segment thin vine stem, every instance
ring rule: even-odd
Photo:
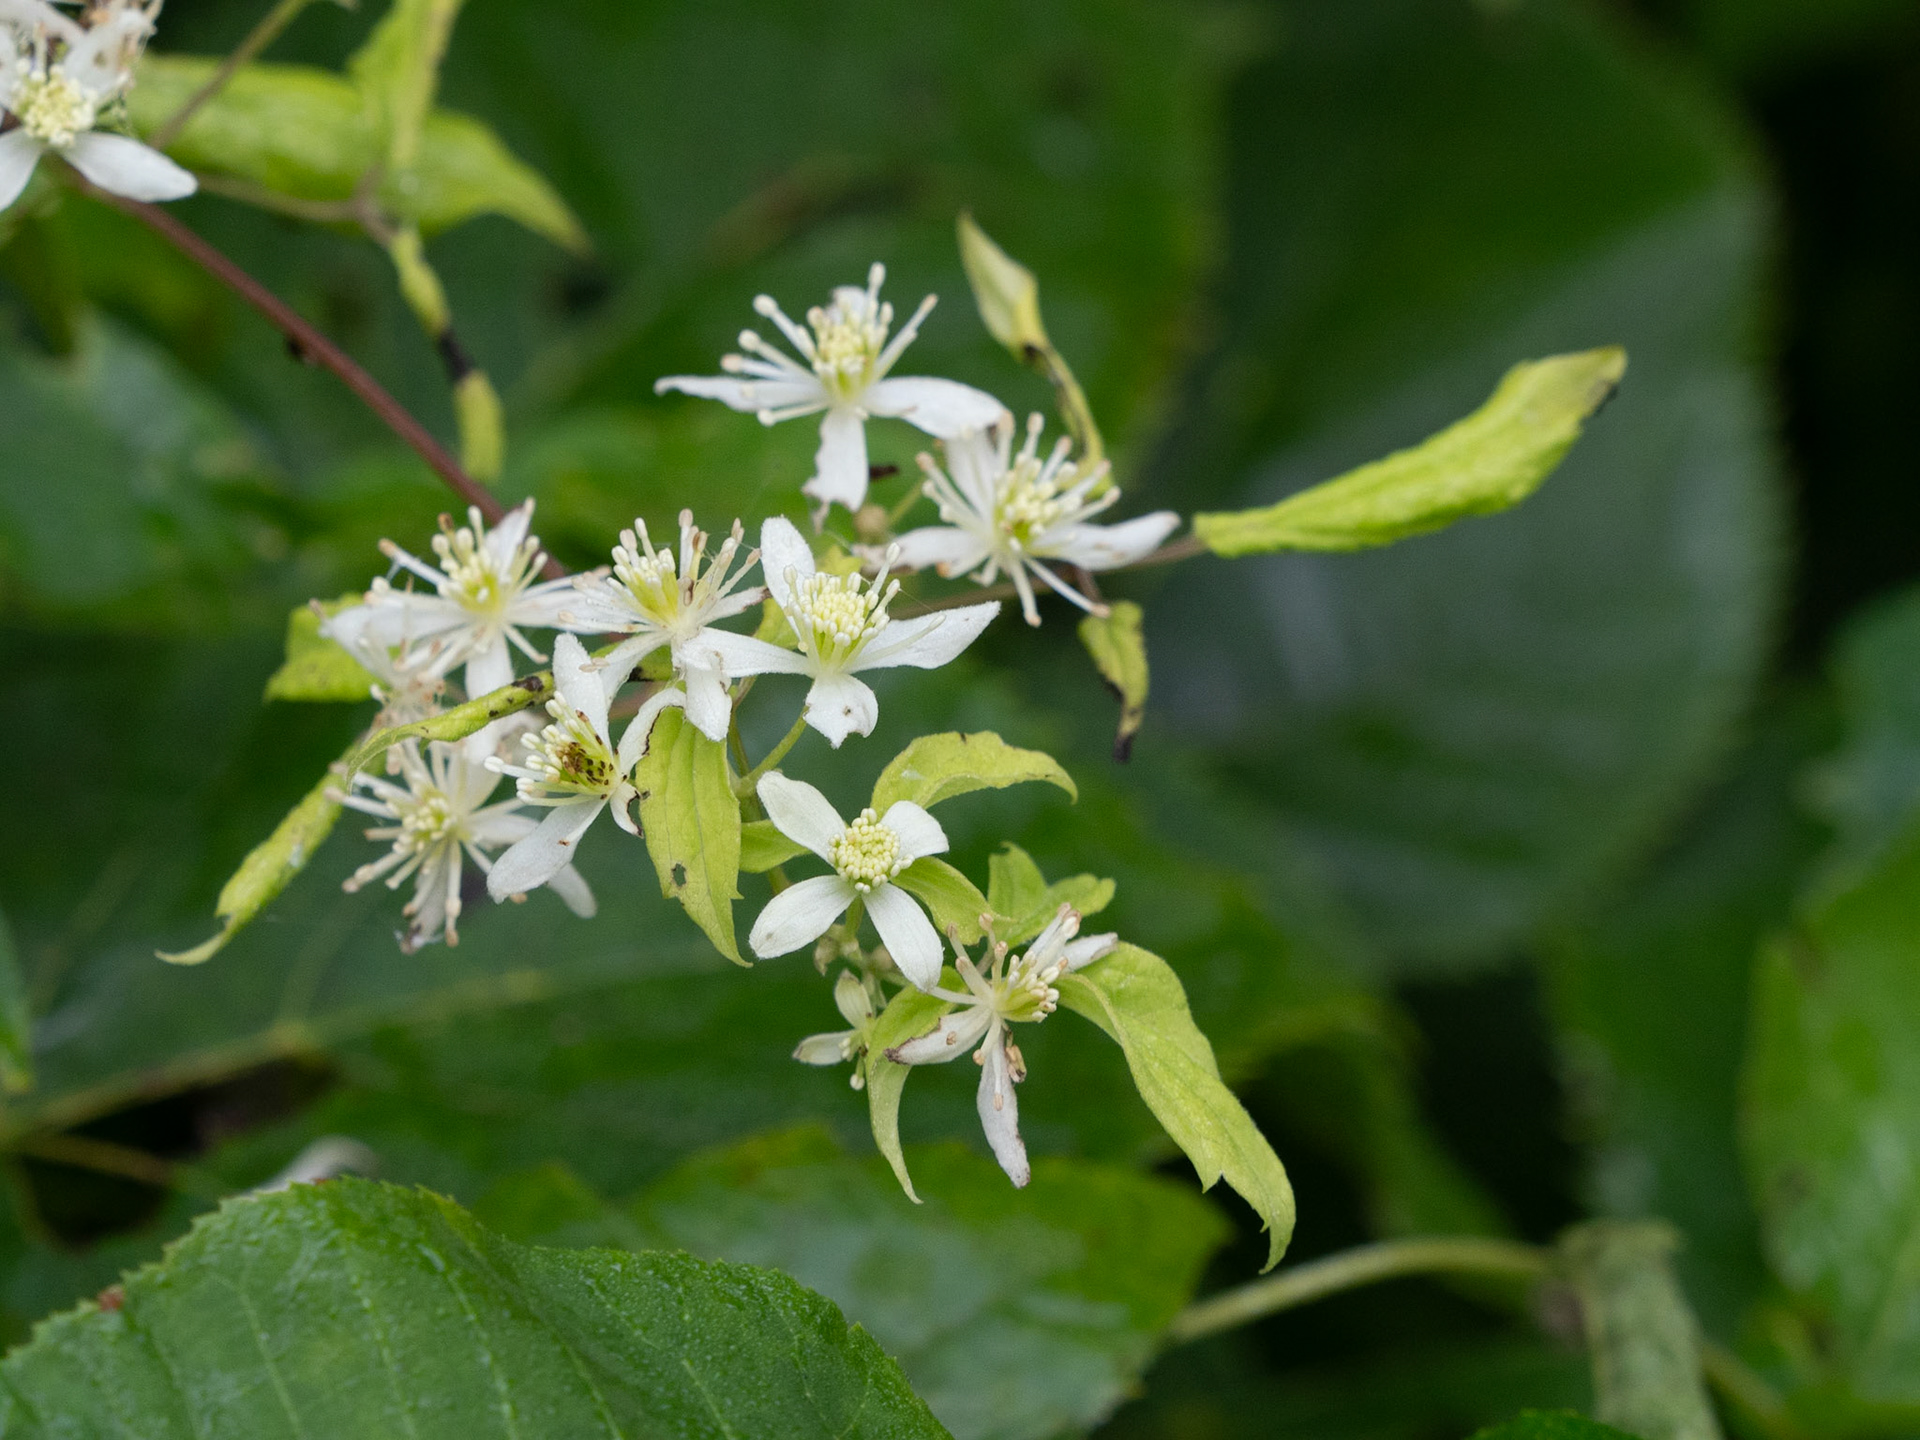
[[[1394,1278],[1441,1273],[1493,1275],[1532,1281],[1547,1275],[1551,1266],[1551,1253],[1539,1247],[1512,1241],[1475,1237],[1437,1237],[1379,1242],[1312,1261],[1197,1302],[1176,1316],[1166,1333],[1169,1345],[1190,1342],[1342,1291]]]
[[[808,725],[804,709],[788,732],[762,760],[736,782],[734,791],[740,796],[757,795],[757,784],[762,777],[781,762],[803,735]]]

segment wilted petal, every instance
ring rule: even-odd
[[[808,783],[791,779],[776,771],[763,775],[755,789],[770,819],[781,832],[828,863],[833,863],[833,847],[846,830],[845,822],[821,791]]]
[[[1024,1187],[1030,1180],[1030,1167],[1024,1144],[1019,1133],[1017,1101],[1002,1034],[995,1034],[983,1049],[982,1075],[977,1095],[977,1108],[986,1137],[995,1157],[1016,1187]]]
[[[488,893],[497,901],[529,892],[547,883],[574,859],[578,840],[608,804],[602,798],[589,798],[554,806],[537,828],[498,857],[488,877]]]
[[[897,886],[884,882],[874,887],[866,896],[867,912],[895,964],[904,976],[919,989],[927,990],[937,985],[942,967],[943,952],[940,937],[918,902]]]
[[[1114,525],[1083,523],[1066,526],[1044,538],[1036,547],[1036,553],[1044,557],[1061,559],[1090,570],[1106,570],[1134,563],[1154,551],[1179,526],[1180,518],[1175,512],[1161,511]]]
[[[895,833],[899,840],[901,858],[910,863],[924,856],[944,853],[949,847],[948,839],[938,821],[920,805],[911,801],[902,800],[894,803],[881,819],[881,824]]]
[[[850,406],[829,410],[821,425],[821,441],[816,456],[816,474],[801,487],[803,493],[820,502],[823,507],[838,502],[853,512],[865,501],[869,481],[867,448],[864,432],[864,417]]]
[[[999,613],[999,602],[990,602],[889,623],[857,656],[849,669],[856,671],[903,666],[932,669],[951,661],[976,639]]]
[[[865,683],[847,673],[829,673],[818,677],[809,691],[805,712],[808,724],[827,739],[836,750],[850,733],[870,734],[877,720],[878,708],[876,695]]]
[[[887,1056],[898,1063],[910,1065],[946,1063],[970,1052],[985,1034],[992,1021],[993,1011],[985,1005],[971,1005],[945,1016],[932,1031],[888,1049]]]
[[[857,892],[837,874],[803,880],[774,896],[755,922],[749,937],[749,944],[756,956],[767,958],[787,954],[818,939],[851,905]]]
[[[901,377],[885,379],[867,389],[862,403],[871,415],[902,418],[926,433],[941,438],[950,438],[971,430],[984,430],[1011,415],[994,396],[958,382],[937,378]]]
[[[63,155],[85,178],[107,191],[134,200],[152,202],[176,200],[193,194],[197,188],[196,178],[165,155],[129,137],[94,131],[79,136]]]

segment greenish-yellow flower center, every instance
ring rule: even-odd
[[[618,763],[584,715],[555,700],[547,705],[554,722],[522,742],[528,753],[525,770],[532,772],[532,779],[522,778],[519,789],[524,799],[558,795],[611,795],[619,782]]]
[[[417,792],[414,804],[399,803],[401,835],[397,838],[400,848],[411,851],[424,851],[432,849],[453,836],[459,825],[459,816],[449,798],[436,787]]]
[[[882,586],[880,579],[870,584],[859,574],[835,575],[820,573],[809,576],[790,576],[791,593],[786,613],[797,635],[819,660],[828,665],[843,663],[859,653],[866,643],[889,622],[887,605],[900,588],[897,581]]]
[[[861,893],[868,893],[874,886],[891,881],[903,866],[898,835],[879,821],[875,811],[870,808],[863,811],[846,829],[833,846],[833,862],[839,874]]]
[[[828,391],[841,398],[852,398],[865,388],[886,342],[891,320],[891,305],[874,305],[864,293],[856,292],[823,309],[817,307],[808,313],[808,321],[814,333],[812,368]]]
[[[23,61],[11,108],[30,137],[61,150],[71,146],[80,134],[92,128],[96,114],[95,102],[91,95],[56,65],[44,70],[37,70]]]

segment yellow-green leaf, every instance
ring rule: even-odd
[[[894,883],[924,902],[942,936],[952,934],[963,944],[976,944],[985,936],[980,920],[991,912],[988,900],[966,876],[951,864],[935,856],[927,856],[914,861],[896,876]]]
[[[1616,389],[1626,369],[1626,351],[1609,347],[1519,364],[1509,371],[1483,407],[1422,443],[1264,508],[1241,512],[1202,514],[1194,518],[1194,532],[1215,554],[1234,556],[1278,550],[1344,551],[1383,545],[1444,527],[1466,516],[1495,513],[1526,499],[1557,468],[1593,414]]]
[[[1049,886],[1037,865],[1023,849],[1008,842],[1001,852],[990,857],[988,899],[997,920],[997,938],[1015,947],[1036,936],[1057,913],[1061,904],[1068,904],[1083,917],[1093,916],[1111,903],[1116,887],[1113,880],[1082,873]]]
[[[921,1203],[909,1176],[898,1132],[898,1117],[904,1086],[912,1067],[887,1058],[886,1050],[928,1032],[951,1007],[948,1001],[909,987],[896,994],[873,1024],[864,1063],[872,1132],[878,1149],[889,1163],[905,1193],[916,1204]],[[958,986],[964,983],[952,968],[942,971],[941,985]]]
[[[806,853],[806,849],[779,830],[771,821],[761,820],[742,824],[740,868],[745,873],[763,873]]]
[[[928,808],[948,799],[985,788],[999,789],[1026,782],[1042,781],[1056,785],[1077,800],[1077,789],[1068,773],[1045,753],[1008,746],[997,734],[949,732],[918,738],[890,762],[877,781],[871,804],[882,815],[897,800],[910,800]]]
[[[388,167],[401,176],[411,171],[419,158],[423,128],[437,90],[439,69],[463,0],[396,0],[347,67],[360,88]]]
[[[1294,1199],[1284,1167],[1246,1110],[1223,1082],[1209,1041],[1194,1023],[1181,982],[1164,960],[1135,946],[1123,944],[1103,960],[1057,981],[1062,1005],[1092,1020],[1122,1047],[1137,1091],[1165,1130],[1191,1160],[1205,1189],[1223,1178],[1251,1204],[1269,1235],[1268,1269],[1284,1255],[1295,1223]]]
[[[223,887],[216,901],[216,917],[223,922],[221,930],[201,945],[180,953],[157,952],[160,958],[174,964],[197,965],[216,954],[299,874],[333,829],[342,808],[338,797],[346,781],[331,769],[276,827],[267,839],[253,849]]]
[[[1133,739],[1143,721],[1150,679],[1142,625],[1142,609],[1132,601],[1114,601],[1107,616],[1087,615],[1078,626],[1078,634],[1106,684],[1120,702],[1122,709],[1114,745],[1114,759],[1123,762],[1129,758]]]
[[[340,644],[319,634],[321,615],[310,605],[292,610],[287,625],[284,663],[267,682],[265,699],[304,702],[351,702],[369,698],[374,678]],[[334,610],[359,601],[357,594],[325,609]]]
[[[710,740],[677,709],[666,709],[657,718],[645,755],[635,769],[634,784],[640,793],[639,820],[665,896],[677,900],[722,954],[737,964],[748,964],[738,952],[731,902],[739,897],[737,885],[742,845],[739,801],[733,790],[723,742]]]
[[[555,683],[549,670],[515,680],[504,687],[427,718],[378,731],[350,751],[345,764],[348,778],[357,773],[391,747],[406,740],[453,742],[475,734],[489,724],[552,697]]]
[[[249,186],[300,202],[351,201],[362,179],[383,158],[382,138],[357,86],[340,75],[308,66],[255,64],[242,67],[194,116],[167,149],[177,161],[201,173]],[[488,126],[469,115],[433,109],[423,122],[418,156],[406,185],[387,175],[378,198],[391,214],[432,234],[486,213],[502,215],[570,249],[585,250],[588,242],[578,221],[548,181],[512,154]],[[151,54],[142,61],[139,84],[128,95],[129,119],[143,135],[160,126],[213,75],[220,62],[212,58]]]

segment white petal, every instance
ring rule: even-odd
[[[877,697],[867,685],[850,674],[834,672],[817,677],[807,696],[805,713],[808,724],[827,739],[836,750],[850,733],[870,734],[877,720]]]
[[[937,985],[942,967],[943,952],[941,940],[920,904],[896,885],[884,883],[873,888],[866,896],[866,908],[876,930],[901,973],[918,988],[925,990]]]
[[[597,902],[588,884],[575,867],[569,864],[564,866],[548,880],[548,887],[559,896],[573,914],[584,919],[593,919],[597,912]]]
[[[945,1016],[932,1031],[888,1049],[886,1057],[902,1064],[917,1065],[949,1062],[970,1052],[985,1034],[993,1017],[993,1011],[986,1005],[971,1005]]]
[[[487,532],[484,544],[500,568],[505,568],[528,535],[535,502],[530,499],[504,513],[499,522]],[[561,582],[571,587],[571,581]]]
[[[791,592],[786,579],[790,571],[802,578],[816,574],[816,565],[810,547],[792,522],[781,516],[773,516],[763,523],[760,539],[761,564],[764,578],[775,602],[784,610],[790,604]]]
[[[1101,934],[1081,937],[1070,942],[1064,947],[1063,956],[1069,971],[1076,971],[1104,957],[1114,949],[1118,942],[1117,933],[1109,932]]]
[[[1089,570],[1105,570],[1131,564],[1157,549],[1180,523],[1180,516],[1164,510],[1112,526],[1084,523],[1066,526],[1045,536],[1035,547],[1035,552],[1045,558],[1056,558],[1077,564]]]
[[[880,822],[898,836],[902,855],[909,862],[925,856],[943,853],[949,848],[948,839],[938,821],[920,805],[911,801],[904,800],[893,803]]]
[[[983,539],[969,531],[955,527],[938,526],[917,529],[899,537],[894,543],[898,550],[897,563],[902,568],[915,570],[938,566],[943,575],[963,574],[971,570],[987,558],[988,548]]]
[[[944,444],[948,475],[981,516],[991,516],[1001,482],[1010,462],[1013,424],[1009,414],[1005,424],[986,429],[967,431],[946,440]]]
[[[1016,1187],[1023,1187],[1030,1181],[1030,1167],[1024,1144],[1019,1134],[1017,1101],[1002,1037],[995,1035],[984,1048],[981,1080],[977,1094],[977,1108],[986,1137],[995,1157]]]
[[[775,380],[677,376],[663,378],[655,383],[655,393],[675,391],[699,397],[719,400],[736,411],[753,414],[803,405],[825,408],[828,402],[824,389],[816,379]]]
[[[469,698],[477,698],[510,684],[514,678],[512,658],[505,638],[496,638],[484,649],[472,656],[467,662],[464,680]]]
[[[100,188],[131,199],[149,202],[176,200],[195,193],[198,184],[193,175],[156,150],[125,136],[91,131],[78,137],[63,155],[74,168]]]
[[[850,667],[854,672],[901,666],[932,669],[951,661],[976,639],[999,613],[998,601],[939,612],[911,619],[891,622],[856,656]]]
[[[855,1034],[851,1030],[813,1035],[803,1039],[794,1051],[794,1058],[802,1063],[815,1066],[831,1066],[846,1062],[848,1058],[845,1042]]]
[[[23,129],[17,128],[0,138],[0,210],[10,206],[25,188],[42,153],[43,146]],[[0,56],[0,64],[4,64],[4,58]]]
[[[715,630],[703,633],[698,645],[729,679],[736,679],[767,673],[810,673],[810,664],[804,655],[747,635]]]
[[[688,719],[712,741],[722,742],[726,740],[732,713],[732,704],[726,680],[718,663],[701,664],[690,661],[682,666],[681,677],[685,692],[685,709]],[[717,662],[717,657],[708,652],[709,657]]]
[[[532,891],[547,883],[573,859],[578,841],[608,803],[603,799],[585,799],[554,806],[534,832],[500,855],[488,877],[488,892],[497,901]]]
[[[565,705],[585,715],[594,732],[603,738],[609,737],[608,720],[608,701],[603,674],[597,664],[589,669],[589,657],[578,639],[570,634],[562,633],[555,640],[552,665],[558,697]]]
[[[901,377],[885,379],[867,389],[862,403],[871,415],[902,418],[926,433],[942,438],[955,437],[969,430],[983,430],[1010,416],[1004,405],[991,395],[960,383],[938,378]]]
[[[821,791],[808,783],[790,779],[776,770],[762,776],[757,786],[757,793],[770,819],[781,832],[830,864],[833,860],[832,848],[846,830],[845,822]]]
[[[756,920],[748,940],[755,955],[765,959],[786,954],[818,939],[850,906],[857,892],[837,874],[806,879],[775,895]]]
[[[616,764],[619,776],[624,779],[630,775],[634,767],[646,753],[652,730],[661,712],[667,707],[684,705],[684,693],[677,688],[668,688],[655,692],[640,708],[622,735],[616,755]]]
[[[803,492],[824,506],[837,502],[854,512],[865,500],[869,481],[868,458],[863,415],[848,406],[829,410],[821,425],[821,441],[816,456],[816,474],[801,487]]]

